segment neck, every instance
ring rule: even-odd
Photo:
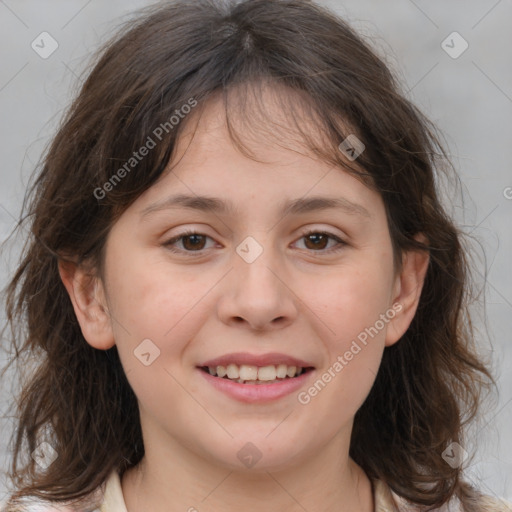
[[[292,512],[303,512],[307,510],[321,510],[327,512],[374,512],[371,483],[364,471],[349,457],[339,457],[341,436],[332,442],[315,453],[283,469],[264,468],[241,471],[225,467],[201,457],[178,443],[164,451],[147,449],[144,458],[136,467],[129,470],[122,476],[122,489],[128,512],[141,512],[147,510],[158,512],[233,512],[245,509],[254,512],[265,512],[269,510],[286,510]]]

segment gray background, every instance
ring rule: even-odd
[[[483,248],[477,261],[480,277],[487,273],[486,292],[489,341],[485,336],[485,325],[478,321],[482,337],[480,343],[482,354],[492,359],[500,390],[499,396],[489,407],[474,433],[477,437],[466,445],[467,451],[478,450],[466,476],[487,493],[512,499],[512,342],[512,275],[510,271],[512,194],[512,64],[510,56],[512,45],[512,2],[508,0],[394,0],[385,2],[377,0],[333,0],[320,2],[335,9],[371,40],[390,65],[399,73],[408,96],[439,126],[446,136],[451,157],[462,178],[462,197],[447,194],[450,211]],[[148,3],[140,0],[116,0],[107,2],[98,0],[0,0],[0,149],[0,242],[8,235],[19,211],[27,179],[76,88],[90,53],[106,40],[121,16]],[[13,421],[5,416],[0,424],[0,501],[6,490],[7,446]],[[58,48],[48,59],[42,59],[31,47],[31,42],[43,31],[49,32],[58,43]],[[457,58],[450,57],[441,46],[442,41],[455,30],[469,43],[468,49]],[[11,260],[4,252],[0,261],[0,285],[4,285],[17,256],[11,251]],[[1,382],[0,397],[3,411],[13,400],[10,378]],[[453,52],[461,48],[459,42],[448,40]]]

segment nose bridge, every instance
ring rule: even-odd
[[[235,278],[239,283],[243,292],[243,288],[256,298],[261,295],[268,302],[282,296],[282,284],[275,274],[282,267],[280,259],[271,243],[271,237],[262,235],[256,235],[258,239],[252,236],[246,237],[236,248],[236,257],[234,263]]]
[[[278,254],[272,246],[269,237],[261,236],[259,240],[251,236],[243,240],[236,248],[236,252],[233,256],[233,267],[227,285],[229,289],[225,291],[219,302],[219,315],[224,322],[235,322],[239,323],[242,319],[253,328],[262,329],[289,323],[297,314],[294,298],[290,290],[285,284],[284,268]]]

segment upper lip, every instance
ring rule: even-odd
[[[280,353],[269,353],[257,355],[244,352],[228,354],[209,360],[199,366],[208,367],[226,366],[230,364],[243,365],[251,365],[260,367],[274,365],[284,364],[288,366],[293,366],[305,368],[313,367],[313,365],[303,360]]]

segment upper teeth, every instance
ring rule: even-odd
[[[302,367],[288,366],[284,364],[259,367],[252,365],[242,365],[230,364],[226,367],[224,366],[208,367],[209,373],[221,377],[227,376],[230,379],[237,379],[250,381],[254,380],[267,381],[275,380],[277,378],[293,377],[299,375],[302,371]]]

